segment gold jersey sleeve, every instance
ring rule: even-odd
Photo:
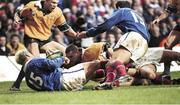
[[[66,22],[65,18],[61,10],[61,9],[58,8],[59,14],[55,22],[56,27],[57,26],[61,25],[60,26],[65,24]]]
[[[101,56],[101,53],[103,53],[104,45],[104,43],[102,42],[98,43],[93,43],[92,45],[85,49],[83,56],[83,61],[86,62],[96,60],[103,60]]]

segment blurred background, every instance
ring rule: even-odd
[[[113,5],[115,0],[61,0],[59,4],[59,6],[62,10],[67,22],[76,32],[80,32],[88,29],[92,27],[95,27],[103,22],[113,13],[115,9]],[[140,14],[144,19],[147,24],[149,31],[151,35],[151,39],[149,43],[149,47],[155,47],[164,46],[164,42],[170,31],[176,24],[180,22],[180,17],[173,15],[162,21],[157,25],[152,26],[150,25],[153,20],[162,13],[165,8],[166,8],[168,0],[129,0],[132,4],[132,8]],[[24,30],[23,23],[18,26],[13,26],[13,19],[16,8],[23,3],[23,0],[0,0],[0,48],[1,50],[0,55],[4,55],[8,56],[10,55],[14,55],[17,51],[25,48],[23,42]],[[96,37],[92,38],[87,38],[79,40],[73,40],[65,35],[56,28],[54,27],[52,30],[52,40],[53,40],[66,46],[71,43],[73,43],[79,46],[80,47],[87,47],[91,44],[95,42],[109,42],[111,46],[112,48],[118,40],[122,35],[123,34],[120,30],[115,27],[114,27],[110,30],[101,34]],[[29,0],[24,0],[25,3]]]

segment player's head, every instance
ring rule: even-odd
[[[75,45],[72,44],[68,46],[65,51],[66,55],[70,60],[70,63],[74,63],[78,62],[81,58],[81,52],[80,52],[78,47]]]
[[[130,4],[129,0],[116,0],[116,5],[115,3],[116,8],[131,8],[131,2]]]
[[[18,51],[15,55],[15,59],[18,64],[24,65],[28,59],[29,58],[33,57],[33,55],[29,52],[26,50],[22,50]]]
[[[58,0],[43,0],[45,1],[44,4],[45,4],[44,7],[45,8],[47,12],[51,12],[56,8],[58,4]]]

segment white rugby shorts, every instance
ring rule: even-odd
[[[61,83],[62,87],[62,89],[67,89],[65,90],[72,91],[81,90],[83,87],[83,85],[86,81],[85,71],[84,70],[83,63],[76,65],[68,69],[64,69],[62,72],[62,74],[60,78]]]
[[[114,49],[118,49],[121,45],[122,46],[127,49],[127,50],[131,52],[132,56],[131,55],[131,59],[135,62],[143,56],[144,56],[144,55],[146,52],[148,48],[148,44],[146,40],[146,39],[143,38],[142,35],[138,34],[140,33],[134,32],[130,32],[126,33],[119,39],[114,48]]]

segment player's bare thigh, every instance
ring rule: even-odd
[[[179,61],[180,59],[180,53],[175,51],[169,50],[164,50],[163,53],[162,57],[160,61],[160,63],[168,62],[173,61]]]
[[[62,45],[54,41],[52,41],[42,46],[41,49],[42,50],[46,51],[51,50],[58,50],[62,51],[65,56],[65,46]]]
[[[111,62],[115,60],[119,60],[120,61],[124,64],[126,64],[130,62],[131,61],[130,57],[132,56],[131,52],[122,47],[121,47],[117,49],[113,52],[112,57],[111,61],[110,59]]]
[[[96,70],[101,68],[101,64],[99,60],[94,60],[96,61],[87,62],[83,64],[85,72],[86,78],[87,81],[91,79],[92,78],[94,73]]]

